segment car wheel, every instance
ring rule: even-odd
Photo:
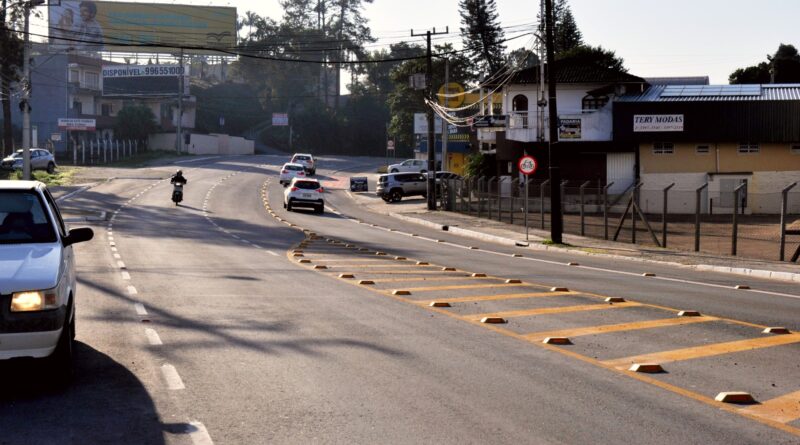
[[[287,211],[292,211],[292,209],[291,200],[286,206]]]
[[[53,162],[49,162],[51,163],[48,163],[46,170],[48,174],[53,174],[55,170],[55,165]]]
[[[391,173],[398,173],[399,171],[398,169],[394,168],[391,171]]]
[[[316,213],[320,214],[324,214],[324,206],[320,206],[316,208],[315,209]]]
[[[392,191],[390,196],[392,202],[397,202],[401,201],[403,195],[401,191],[397,190],[393,190],[395,191]]]
[[[60,336],[55,350],[48,358],[56,372],[56,378],[59,383],[66,383],[72,378],[73,357],[74,353],[73,348],[73,341],[75,329],[75,318],[73,314],[72,320],[65,325]]]
[[[287,205],[285,201],[283,203],[283,208],[286,209],[287,207]]]

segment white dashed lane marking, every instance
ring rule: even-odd
[[[147,337],[150,344],[150,345],[157,346],[163,345],[159,335],[158,334],[155,330],[150,328],[146,328],[145,333]]]
[[[169,364],[163,364],[161,370],[167,384],[168,389],[173,390],[181,390],[186,389],[183,382],[175,367]]]
[[[193,421],[189,423],[187,428],[187,432],[190,436],[194,445],[213,445],[213,442],[205,427],[201,422]]]
[[[147,312],[143,304],[141,303],[135,303],[134,308],[135,306],[136,313],[139,315],[147,315]]]
[[[127,271],[122,271],[121,274],[123,280],[131,280],[131,276],[130,275]]]
[[[133,295],[134,295],[138,294],[137,289],[133,286],[127,286],[127,290],[128,294]]]

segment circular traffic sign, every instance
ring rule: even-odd
[[[524,156],[519,160],[518,165],[520,172],[526,175],[530,175],[534,173],[537,167],[537,163],[535,159],[531,156]]]

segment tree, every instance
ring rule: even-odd
[[[508,64],[515,70],[520,70],[530,68],[539,64],[539,56],[532,51],[526,48],[517,48],[509,53],[506,59]]]
[[[567,0],[555,0],[553,6],[554,52],[557,57],[561,54],[569,51],[577,47],[584,45],[582,35],[576,23]],[[537,17],[540,23],[544,22],[542,16]]]
[[[157,127],[155,115],[151,109],[145,105],[141,104],[125,105],[119,112],[115,120],[114,129],[114,134],[117,139],[145,140],[148,136],[156,131]]]
[[[800,54],[794,46],[790,44],[780,44],[776,52],[772,55],[767,55],[767,61],[756,65],[735,70],[729,77],[729,84],[756,84],[779,83],[796,83],[800,82]]]
[[[13,149],[13,129],[11,113],[11,84],[20,80],[20,73],[23,62],[23,44],[17,33],[12,31],[20,24],[22,3],[13,2],[9,6],[6,0],[2,0],[0,12],[0,101],[2,101],[3,129],[3,146],[1,151],[3,156],[11,153]]]
[[[500,25],[495,0],[460,0],[459,4],[462,28],[460,28],[464,48],[471,58],[477,74],[483,73],[490,74],[498,71],[503,67],[506,47],[503,45],[504,33]]]
[[[560,54],[557,59],[560,63],[580,65],[583,66],[588,65],[592,65],[597,67],[620,72],[628,72],[624,65],[624,59],[617,57],[614,51],[608,50],[600,46],[581,45]]]
[[[264,112],[255,90],[251,85],[234,83],[223,83],[204,87],[197,85],[192,85],[192,93],[197,99],[197,108],[196,129],[205,132],[220,132],[240,136],[264,118]],[[220,125],[221,116],[225,120],[224,125]]]

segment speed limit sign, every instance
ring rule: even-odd
[[[518,165],[520,172],[526,175],[530,175],[534,173],[537,167],[537,163],[535,159],[531,156],[524,156],[519,160]]]

